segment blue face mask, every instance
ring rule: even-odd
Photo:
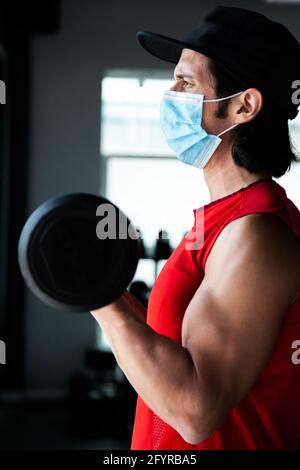
[[[242,93],[242,92],[237,93],[224,98],[204,100],[204,95],[191,93],[171,91],[165,91],[161,104],[160,115],[161,127],[167,142],[176,154],[179,159],[183,162],[201,169],[203,169],[220,144],[222,140],[220,136],[237,126],[238,124],[232,126],[217,135],[208,134],[202,126],[203,102],[216,102],[229,99]]]

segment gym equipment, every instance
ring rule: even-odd
[[[170,244],[168,232],[164,230],[160,229],[158,233],[158,239],[157,237],[153,258],[155,261],[164,260],[168,259],[172,253],[172,249]]]
[[[87,311],[102,307],[116,300],[125,290],[135,274],[140,254],[140,246],[139,235],[123,212],[116,206],[102,196],[80,193],[74,193],[50,199],[35,210],[24,225],[20,236],[18,248],[18,257],[20,269],[26,283],[33,293],[44,302],[52,307],[75,312]]]

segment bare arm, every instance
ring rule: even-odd
[[[196,381],[195,386],[199,391],[199,408],[202,412],[202,423],[205,427],[199,429],[199,435],[209,435],[215,430],[219,428],[231,410],[243,397],[252,386],[269,359],[274,348],[284,314],[294,298],[299,286],[299,245],[283,222],[278,217],[255,214],[235,221],[225,228],[216,242],[207,261],[205,278],[190,303],[185,314],[182,329],[182,343],[190,353],[196,369]],[[196,421],[193,429],[197,429]]]
[[[91,312],[103,330],[118,363],[129,381],[136,391],[153,411],[182,435],[188,441],[189,436],[185,420],[186,416],[181,407],[185,400],[185,390],[188,385],[193,374],[193,363],[187,350],[168,338],[158,334],[136,314],[122,296],[115,302],[109,306]]]
[[[273,349],[284,313],[294,296],[297,288],[294,280],[299,263],[295,256],[295,247],[287,230],[276,221],[259,216],[249,216],[235,221],[224,229],[214,246],[207,262],[205,278],[187,308],[182,327],[182,346],[163,336],[159,335],[135,315],[129,305],[121,298],[109,306],[92,313],[105,332],[118,362],[128,379],[141,397],[153,411],[178,432],[187,442],[196,443],[204,439],[220,426],[232,408],[247,392],[265,365]]]

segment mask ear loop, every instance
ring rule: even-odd
[[[223,101],[234,97],[239,95],[243,93],[245,91],[241,91],[241,92],[236,93],[232,95],[226,97],[213,99],[208,99],[202,101],[204,102],[214,102]]]
[[[203,102],[214,102],[223,101],[234,97],[239,95],[243,93],[243,91],[236,93],[232,95],[226,97],[220,98],[215,99],[203,100]],[[219,137],[225,133],[229,131],[239,125],[240,124],[235,124],[233,125],[227,129],[218,134],[217,137]]]
[[[227,129],[223,131],[217,135],[219,137],[225,133],[229,131],[239,125],[240,124],[235,124],[233,125]]]

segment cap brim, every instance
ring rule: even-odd
[[[150,32],[146,31],[139,31],[137,34],[137,38],[142,47],[154,56],[165,61],[172,63],[177,64],[179,60],[181,55],[182,49],[187,48],[192,48],[189,44],[172,38],[155,33]]]

